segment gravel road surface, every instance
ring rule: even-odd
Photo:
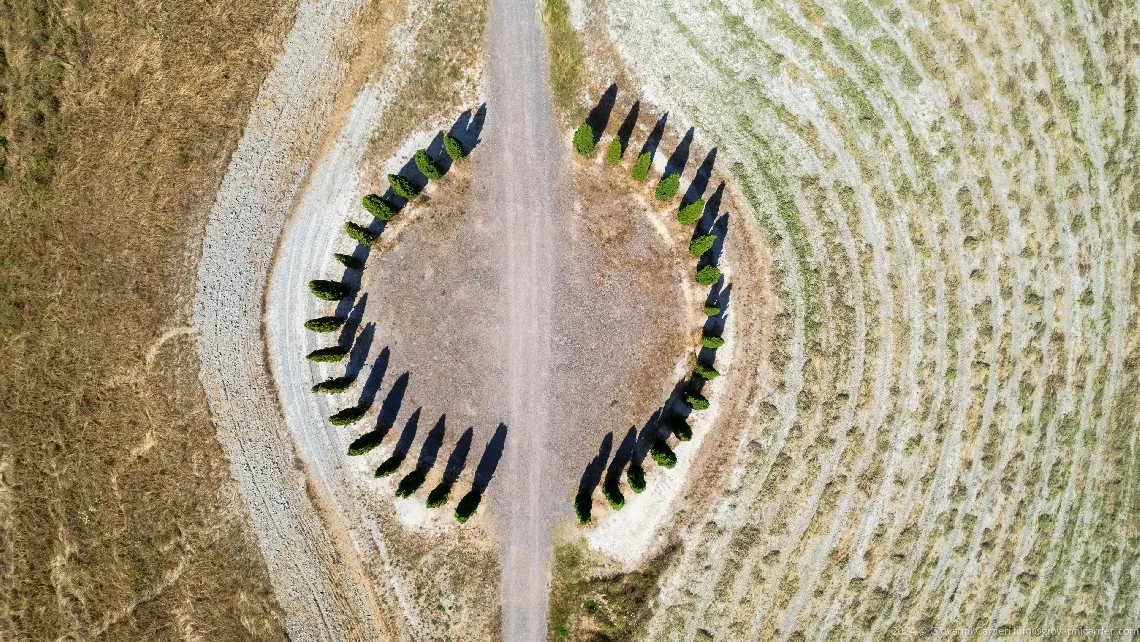
[[[507,294],[505,327],[500,328],[507,368],[510,431],[498,488],[502,578],[503,638],[509,642],[535,642],[546,638],[546,615],[552,530],[551,507],[546,505],[553,494],[544,491],[545,445],[550,438],[551,424],[548,401],[552,347],[552,306],[553,268],[561,251],[554,193],[559,165],[547,78],[546,42],[540,26],[539,6],[532,0],[494,0],[490,8],[488,30],[486,150],[481,158],[480,177],[490,188],[497,215],[490,218],[503,242],[503,277]]]

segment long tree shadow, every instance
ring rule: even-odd
[[[616,82],[611,84],[600,97],[598,104],[594,106],[586,117],[585,122],[590,125],[593,132],[594,143],[597,144],[600,140],[607,126],[613,107],[616,102],[617,90]]]
[[[606,471],[605,480],[607,484],[615,483],[620,477],[626,465],[633,459],[636,454],[638,441],[638,432],[635,427],[630,427],[625,436],[619,444],[609,465]]]
[[[475,472],[472,489],[482,494],[486,489],[496,472],[504,450],[507,433],[507,425],[500,423],[491,439],[485,448]]]
[[[387,431],[395,424],[409,383],[410,376],[409,372],[404,372],[393,384],[381,405],[377,418],[377,429]]]
[[[441,482],[429,493],[426,505],[430,508],[441,506],[447,502],[451,491],[465,467],[467,458],[469,454],[473,437],[473,427],[469,427],[457,442],[445,466]]]
[[[396,496],[403,498],[411,496],[426,482],[427,475],[434,466],[437,455],[443,440],[446,426],[446,415],[442,415],[436,424],[428,434],[421,446],[420,452],[415,468],[400,481],[396,489]]]
[[[468,155],[481,141],[480,137],[486,117],[486,103],[477,108],[473,113],[469,110],[461,114],[449,130],[448,134],[460,142],[464,150]]]
[[[366,362],[373,341],[375,328],[373,323],[368,323],[364,328],[356,337],[349,352],[345,375],[354,378],[359,374]]]
[[[416,468],[426,473],[433,468],[445,435],[446,427],[446,413],[439,418],[439,420],[426,437],[424,442],[421,446],[420,452],[417,462]]]
[[[460,438],[457,442],[446,464],[443,474],[443,482],[449,485],[454,484],[458,479],[465,467],[473,439],[473,427],[469,427]]]
[[[592,510],[592,494],[601,481],[606,469],[606,465],[611,453],[613,441],[613,433],[609,432],[603,439],[599,448],[598,454],[594,456],[585,468],[581,476],[575,499],[575,507],[580,523],[589,522]]]
[[[695,128],[690,127],[674,151],[667,160],[665,170],[663,174],[665,176],[672,174],[679,174],[683,173],[686,167],[695,130]]]
[[[651,158],[655,156],[664,133],[669,114],[666,112],[660,117],[644,144],[639,154],[649,153]]]
[[[711,179],[717,153],[717,148],[714,147],[709,151],[704,160],[695,173],[694,177],[684,195],[682,201],[682,206],[686,205],[695,201],[703,196]]]
[[[507,431],[507,425],[500,423],[497,428],[495,433],[485,448],[474,475],[474,480],[470,491],[461,498],[456,507],[455,516],[460,523],[465,523],[476,511],[488,486],[496,471],[504,450]]]
[[[368,298],[367,293],[363,293],[355,302],[345,318],[345,322],[341,327],[338,336],[337,344],[342,347],[346,348],[350,348],[354,345],[354,340],[361,325]]]
[[[362,387],[357,406],[363,408],[367,408],[371,407],[379,390],[382,385],[390,360],[390,349],[386,346],[382,350],[373,364],[369,373]]]
[[[422,408],[417,408],[409,418],[401,432],[394,449],[393,454],[378,466],[375,472],[375,477],[385,477],[393,473],[400,468],[415,439]]]
[[[617,138],[619,139],[623,156],[628,149],[630,140],[636,125],[639,114],[640,106],[640,101],[635,101],[623,122],[619,128],[617,134]]]

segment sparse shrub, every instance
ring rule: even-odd
[[[358,456],[366,454],[372,450],[382,442],[383,435],[382,431],[374,430],[363,434],[353,441],[349,446],[347,454],[350,456]]]
[[[721,337],[710,335],[702,335],[701,344],[704,348],[717,349],[723,346],[725,342]]]
[[[306,359],[316,362],[340,362],[348,352],[346,348],[339,346],[333,346],[326,348],[321,348],[313,351],[306,355]]]
[[[617,137],[614,137],[607,149],[606,156],[606,161],[613,166],[619,164],[623,156],[623,152],[621,140]]]
[[[458,503],[455,512],[455,518],[461,524],[466,523],[470,517],[474,515],[481,501],[481,495],[477,490],[472,490],[462,497]]]
[[[659,182],[655,192],[656,199],[663,202],[667,202],[675,196],[679,188],[679,174],[674,173],[666,176]]]
[[[704,311],[705,315],[710,317],[719,315],[721,312],[721,308],[717,306],[705,306]]]
[[[449,498],[451,487],[448,483],[441,483],[428,494],[426,505],[429,508],[436,508],[445,505]]]
[[[395,454],[390,457],[381,463],[374,473],[374,477],[381,478],[386,477],[390,475],[400,468],[404,459],[403,455]]]
[[[702,199],[698,199],[681,208],[677,215],[677,220],[684,225],[691,225],[701,218],[705,207],[705,201]]]
[[[712,248],[716,241],[716,237],[712,235],[703,235],[695,238],[690,242],[689,249],[690,252],[693,256],[698,257],[702,256]]]
[[[684,418],[677,416],[672,420],[670,427],[672,432],[680,442],[689,442],[692,438],[692,429],[688,423]]]
[[[619,478],[615,478],[607,481],[603,485],[603,494],[612,508],[616,511],[624,507],[624,497],[620,489]]]
[[[677,458],[674,452],[665,441],[659,439],[651,443],[650,450],[650,456],[660,466],[671,469],[676,465]]]
[[[694,366],[694,373],[707,380],[712,380],[721,375],[715,368],[698,360]]]
[[[700,285],[707,286],[712,286],[720,280],[721,272],[716,266],[708,265],[699,270],[696,275],[696,280]]]
[[[309,282],[308,286],[311,292],[320,299],[328,301],[337,301],[346,297],[350,294],[350,290],[348,286],[338,281],[324,280],[314,280]]]
[[[686,394],[685,399],[686,405],[695,410],[704,410],[708,409],[710,405],[708,400],[702,394],[690,392]]]
[[[395,217],[398,211],[380,196],[375,194],[370,194],[363,197],[363,207],[375,218],[382,221],[388,221]]]
[[[362,407],[357,407],[353,406],[342,410],[330,416],[328,421],[336,426],[343,426],[352,424],[363,418],[366,410]]]
[[[408,178],[394,174],[388,174],[387,177],[389,184],[394,192],[405,199],[412,200],[418,193],[418,189]]]
[[[312,392],[317,393],[340,393],[346,391],[355,380],[355,376],[343,376],[334,378],[318,383],[312,387]]]
[[[308,320],[304,323],[304,327],[311,331],[322,333],[332,332],[338,330],[345,322],[344,318],[333,316],[327,316]]]
[[[444,148],[449,157],[454,161],[458,161],[462,159],[466,156],[466,152],[458,139],[447,134],[444,134]]]
[[[370,246],[379,238],[379,234],[371,231],[365,227],[350,221],[345,223],[345,230],[348,235],[362,245]]]
[[[347,268],[359,270],[363,269],[364,265],[362,262],[351,255],[340,253],[334,253],[333,255],[335,259]]]
[[[417,167],[422,174],[430,180],[437,180],[442,178],[442,170],[431,157],[427,154],[426,150],[420,149],[414,154],[414,160]]]
[[[580,524],[587,524],[591,521],[592,505],[592,498],[590,493],[579,490],[575,498],[574,505],[576,515]]]
[[[593,152],[595,144],[594,133],[591,126],[587,123],[583,122],[575,132],[573,138],[573,144],[578,153],[583,156],[587,156]]]
[[[644,491],[646,487],[645,473],[641,464],[635,462],[631,462],[627,471],[627,477],[631,490],[636,493],[640,493]]]
[[[399,483],[395,492],[396,497],[403,498],[409,497],[417,491],[423,484],[426,479],[426,472],[417,468],[404,477]]]
[[[648,152],[643,152],[636,160],[631,170],[631,175],[633,179],[640,182],[646,180],[652,163],[652,155]]]

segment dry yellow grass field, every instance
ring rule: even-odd
[[[107,3],[6,0],[0,6],[0,127],[4,179],[0,184],[0,531],[0,639],[216,640],[281,639],[284,633],[265,570],[210,422],[199,384],[193,337],[178,330],[188,326],[200,235],[222,172],[247,118],[249,107],[292,19],[293,2],[123,2]]]

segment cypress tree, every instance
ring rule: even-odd
[[[591,521],[592,505],[592,498],[589,493],[584,492],[580,489],[575,498],[574,505],[576,515],[580,524],[587,524]]]
[[[355,380],[355,376],[343,376],[329,379],[312,386],[312,392],[317,393],[340,393],[347,390]]]
[[[675,196],[679,188],[679,174],[673,173],[662,178],[655,191],[655,195],[656,199],[662,202],[667,202]]]
[[[336,260],[349,269],[361,270],[364,266],[362,262],[351,255],[340,253],[334,253],[333,255]]]
[[[720,280],[721,272],[716,266],[708,265],[699,270],[696,275],[696,280],[700,285],[707,286],[712,286]]]
[[[705,306],[704,311],[705,315],[710,317],[719,315],[721,311],[720,307],[716,306]]]
[[[612,508],[616,511],[624,507],[624,496],[620,490],[619,481],[620,478],[616,478],[606,481],[603,485],[603,494]]]
[[[400,498],[407,498],[416,492],[423,484],[426,478],[426,473],[417,468],[404,477],[399,483],[395,492],[395,495]]]
[[[647,178],[652,162],[652,155],[648,152],[643,152],[637,159],[631,169],[631,175],[634,180],[641,182]]]
[[[402,464],[404,457],[401,455],[394,454],[379,465],[374,474],[375,477],[380,478],[386,477],[397,471]]]
[[[677,460],[676,455],[664,440],[659,439],[651,443],[650,450],[650,456],[657,464],[665,468],[672,469],[676,464]]]
[[[587,123],[583,122],[575,132],[573,138],[573,144],[578,153],[583,156],[588,156],[594,149],[595,144],[594,133],[591,126]]]
[[[632,461],[627,471],[627,480],[630,484],[630,488],[636,493],[640,493],[644,491],[646,487],[645,473],[641,464]]]
[[[713,380],[721,374],[715,368],[699,361],[694,365],[694,373],[707,380]]]
[[[374,430],[361,435],[350,444],[347,453],[350,456],[358,456],[366,454],[372,450],[382,442],[383,433],[377,430]]]
[[[402,176],[394,174],[388,174],[387,178],[390,186],[395,193],[408,200],[415,198],[419,190],[410,180]]]
[[[672,432],[680,442],[685,442],[692,440],[692,431],[690,426],[684,418],[678,416],[674,418],[670,426]]]
[[[442,176],[442,170],[436,163],[427,153],[425,149],[420,149],[415,153],[414,160],[417,167],[421,173],[430,180],[439,180]]]
[[[681,208],[677,215],[677,220],[684,225],[691,225],[701,218],[706,202],[702,199],[698,199]]]
[[[429,493],[426,502],[427,508],[436,508],[444,505],[448,502],[451,487],[448,483],[441,483]]]
[[[309,353],[306,358],[315,362],[340,362],[348,352],[346,348],[339,346],[333,346],[326,348],[320,348]]]
[[[481,501],[481,494],[473,489],[462,497],[459,502],[455,511],[455,518],[461,524],[466,523],[470,517],[474,515]]]
[[[698,257],[702,256],[712,248],[716,241],[716,237],[711,235],[703,235],[695,238],[690,242],[689,249],[690,252],[693,256]]]
[[[616,165],[620,163],[623,155],[623,151],[621,141],[618,137],[614,137],[608,147],[606,154],[606,161],[612,165]]]
[[[308,286],[311,292],[317,297],[323,300],[330,301],[337,301],[346,297],[350,294],[350,290],[348,286],[338,281],[324,280],[314,280],[309,282]]]
[[[702,335],[701,343],[704,348],[715,349],[723,346],[725,342],[721,337],[710,335]]]
[[[380,196],[375,194],[370,194],[363,197],[362,203],[364,208],[375,218],[382,221],[392,220],[398,211]]]
[[[365,409],[361,407],[348,407],[330,416],[329,420],[333,425],[340,426],[350,425],[360,420],[364,415]]]
[[[444,148],[449,157],[454,161],[458,161],[462,159],[467,155],[460,141],[454,137],[446,134],[444,136]]]
[[[326,316],[312,319],[305,321],[304,326],[308,330],[321,333],[326,333],[335,331],[341,327],[344,323],[345,319],[341,317],[331,316]]]
[[[702,395],[698,393],[693,393],[691,392],[686,394],[685,403],[690,407],[696,410],[704,410],[708,409],[710,405],[708,400]]]
[[[348,235],[359,243],[366,246],[371,246],[379,237],[378,233],[370,231],[365,227],[350,221],[345,223],[345,230]]]

